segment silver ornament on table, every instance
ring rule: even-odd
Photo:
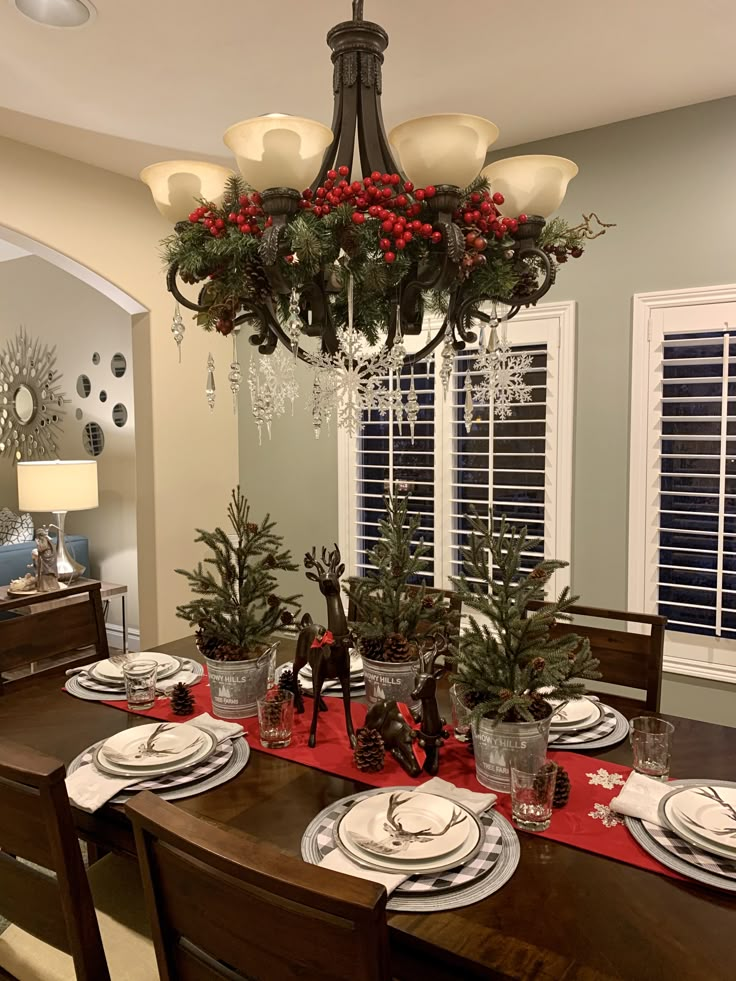
[[[464,404],[464,420],[466,433],[470,434],[472,426],[474,413],[472,384],[471,380],[470,373],[466,370],[464,388],[465,395]]]
[[[214,375],[215,363],[211,353],[208,355],[207,368],[206,395],[209,406],[212,411],[214,409],[216,392],[215,379]]]
[[[177,345],[179,363],[181,363],[182,355],[181,346],[186,330],[181,313],[179,304],[177,300],[175,307],[175,312],[172,320],[171,331]]]

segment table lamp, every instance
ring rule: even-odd
[[[69,555],[66,546],[64,529],[66,513],[70,511],[90,509],[98,507],[97,461],[54,461],[21,462],[17,464],[19,510],[33,512],[52,512],[57,520],[54,526],[58,532],[57,551],[57,567],[59,580],[68,582],[81,575],[86,568]]]

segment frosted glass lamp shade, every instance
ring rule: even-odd
[[[36,461],[17,463],[17,474],[19,509],[31,512],[54,512],[92,509],[98,507],[97,461]]]
[[[318,175],[325,150],[332,144],[333,134],[330,128],[317,121],[284,114],[269,114],[240,122],[228,128],[223,137],[225,143],[235,156],[242,176],[257,192],[280,187],[302,190],[308,187]]]
[[[569,181],[578,173],[578,166],[569,159],[548,155],[522,155],[495,161],[483,169],[482,175],[489,180],[493,192],[500,192],[504,197],[504,204],[499,206],[499,210],[504,216],[515,217],[520,214],[537,215],[546,219],[559,208],[564,198]]]
[[[162,215],[173,224],[187,219],[189,214],[198,206],[200,198],[219,206],[223,200],[226,182],[234,173],[228,168],[208,162],[180,160],[162,162],[148,166],[140,174],[141,181],[148,185],[157,208]]]
[[[497,139],[499,131],[497,126],[488,120],[478,116],[463,114],[439,114],[412,119],[398,125],[389,133],[389,141],[397,153],[402,170],[417,187],[442,184],[454,185],[463,188],[472,182],[478,175],[485,160],[488,149]]]

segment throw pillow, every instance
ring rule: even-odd
[[[7,508],[1,508],[0,513],[0,545],[18,544],[33,541],[34,537],[34,523],[30,513],[17,514]]]

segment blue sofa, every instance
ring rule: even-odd
[[[32,551],[36,546],[35,541],[25,542],[25,543],[0,546],[0,585],[8,585],[11,579],[20,578],[30,571],[33,571],[27,567],[32,566]],[[71,556],[77,561],[84,565],[86,570],[85,575],[89,575],[89,562],[88,541],[87,537],[67,535],[66,540],[67,548]]]

